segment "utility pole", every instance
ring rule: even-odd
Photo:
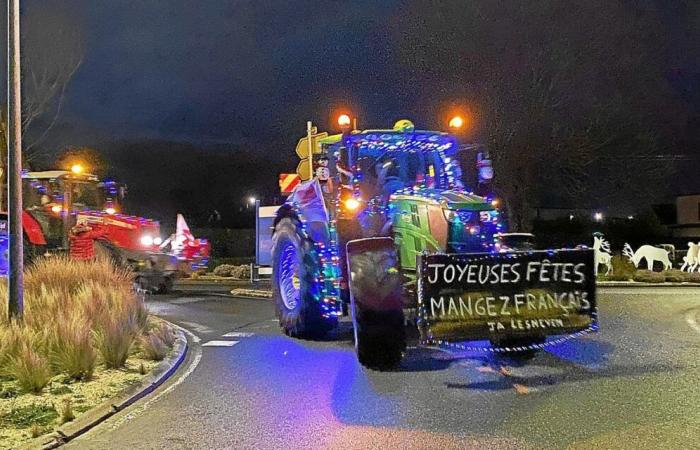
[[[8,289],[9,293],[8,306],[9,318],[21,319],[23,312],[23,266],[22,189],[21,178],[22,162],[21,97],[20,22],[20,0],[8,0],[8,48],[7,52],[8,62],[7,91],[8,107],[7,111],[8,117],[7,142],[8,148],[7,178],[8,192],[7,204],[9,225],[9,259],[10,263],[8,281]]]

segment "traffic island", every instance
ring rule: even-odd
[[[145,362],[137,357],[124,370],[118,371],[127,375],[123,376],[120,385],[115,380],[120,377],[106,378],[100,384],[100,374],[97,375],[94,383],[97,387],[91,390],[101,395],[92,395],[96,401],[90,403],[86,402],[79,408],[75,409],[76,418],[60,426],[50,433],[25,443],[22,448],[27,449],[39,448],[46,449],[56,448],[81,435],[102,422],[150,393],[162,384],[174,373],[185,358],[188,347],[186,337],[181,330],[175,328],[176,340],[169,354],[160,362],[149,361],[146,374],[141,374],[139,369],[133,368]],[[107,385],[103,382],[108,379]],[[139,377],[133,374],[138,373]]]
[[[9,320],[4,311],[0,311],[0,448],[15,448],[35,437],[30,446],[36,447],[46,443],[46,435],[59,430],[58,435],[49,435],[49,442],[60,442],[73,436],[77,431],[86,429],[85,422],[93,422],[91,412],[109,400],[112,413],[134,394],[138,397],[145,383],[145,389],[154,384],[153,377],[160,375],[184,355],[184,337],[167,323],[149,315],[141,297],[133,290],[133,273],[113,266],[109,260],[77,261],[55,256],[36,260],[24,274],[25,311],[21,320]],[[7,285],[0,279],[0,297],[7,296]],[[99,421],[104,414],[97,414]]]

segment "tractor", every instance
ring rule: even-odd
[[[101,181],[94,175],[84,173],[78,165],[70,171],[59,170],[35,172],[23,172],[23,212],[24,250],[25,260],[30,262],[38,256],[68,252],[71,229],[78,223],[98,227],[103,232],[101,237],[94,241],[96,253],[109,258],[117,265],[131,268],[135,274],[137,283],[142,289],[164,293],[169,291],[176,277],[183,273],[199,269],[208,260],[208,243],[204,240],[196,240],[197,252],[189,252],[186,259],[180,253],[166,252],[162,248],[172,240],[162,241],[159,222],[153,220],[121,213],[126,192],[126,186],[111,180]],[[6,226],[7,217],[0,215],[0,246],[7,248]],[[7,264],[5,259],[0,266],[0,271],[6,270]]]
[[[506,231],[497,199],[475,195],[464,184],[458,159],[459,144],[454,136],[443,132],[416,130],[409,120],[401,120],[390,130],[350,130],[322,139],[320,153],[313,156],[319,167],[318,176],[298,185],[277,213],[272,230],[272,281],[273,299],[280,326],[287,335],[302,338],[319,338],[335,329],[341,315],[352,316],[356,354],[362,365],[379,370],[395,368],[400,362],[407,346],[407,323],[417,328],[422,344],[478,338],[488,339],[495,350],[514,349],[530,350],[541,348],[547,335],[573,332],[593,327],[590,280],[568,275],[565,279],[580,282],[570,299],[551,293],[543,283],[552,278],[544,268],[542,278],[522,271],[552,265],[571,274],[574,267],[581,273],[593,266],[588,253],[570,256],[566,251],[543,254],[530,251],[505,253],[498,250],[499,237]],[[505,299],[505,290],[524,282],[527,275],[529,290],[513,302]],[[473,295],[460,297],[456,274],[478,287]],[[518,318],[512,324],[495,317],[493,310]],[[559,315],[577,316],[577,321],[561,321]],[[438,277],[443,285],[435,290]],[[482,268],[488,273],[482,281]]]

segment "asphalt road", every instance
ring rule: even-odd
[[[631,449],[700,448],[700,289],[613,288],[599,291],[601,332],[550,348],[525,362],[475,353],[458,353],[411,348],[399,371],[383,373],[365,370],[355,360],[348,323],[336,341],[308,342],[291,339],[279,333],[270,301],[228,297],[197,292],[151,298],[150,310],[190,331],[191,352],[175,376],[156,392],[69,444],[70,448],[120,449],[189,448],[284,449],[363,448],[627,448]],[[217,339],[231,346],[202,346]],[[253,333],[224,338],[229,332]]]

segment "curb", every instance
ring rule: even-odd
[[[234,289],[229,293],[233,296],[238,297],[249,297],[259,299],[267,299],[272,298],[272,290],[252,289]]]
[[[20,447],[22,449],[54,449],[76,438],[153,391],[167,380],[178,368],[186,356],[188,345],[184,332],[177,327],[173,326],[176,338],[171,354],[158,364],[149,375],[139,383],[128,387],[116,396],[106,401],[80,416],[75,420],[60,427],[51,434],[36,439]]]
[[[248,280],[235,279],[227,278],[198,278],[196,279],[180,279],[176,281],[174,285],[176,286],[180,285],[185,286],[189,285],[200,286],[204,285],[204,286],[213,284],[220,285],[228,285],[232,286],[239,285],[249,285],[251,282]]]

